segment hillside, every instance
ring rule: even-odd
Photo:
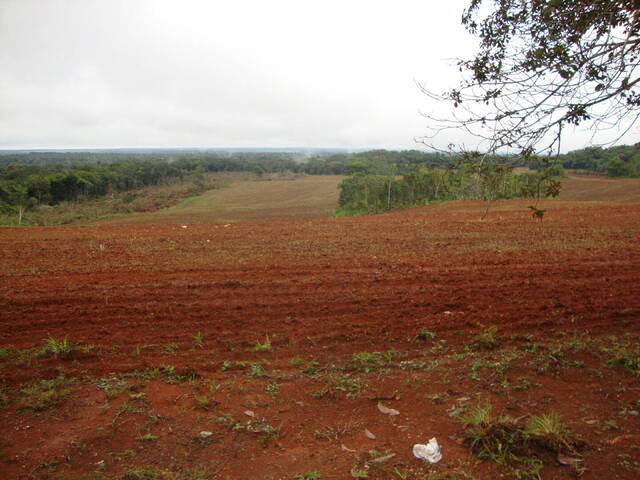
[[[634,479],[638,477],[640,315],[640,203],[629,195],[636,185],[627,180],[590,179],[598,201],[582,201],[586,179],[570,178],[560,199],[540,201],[545,220],[532,219],[528,199],[496,202],[486,220],[480,221],[484,203],[468,201],[435,204],[374,216],[331,219],[337,177],[317,177],[236,184],[185,202],[170,210],[68,226],[0,229],[0,471],[5,479],[249,480],[309,478],[333,479],[536,478]],[[478,460],[464,439],[464,419],[490,403],[496,415],[510,415],[517,429],[557,414],[565,444],[531,443],[509,467]],[[412,446],[436,437],[442,448],[443,460],[432,466],[413,457]],[[563,455],[574,459],[571,467],[557,462]]]

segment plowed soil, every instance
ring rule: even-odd
[[[540,478],[631,479],[640,478],[640,204],[613,195],[597,202],[547,200],[538,206],[546,211],[543,222],[533,219],[528,208],[532,200],[496,202],[486,220],[479,220],[486,205],[480,202],[456,202],[418,207],[383,215],[341,219],[326,218],[326,206],[335,201],[335,178],[290,181],[291,191],[318,190],[293,217],[258,198],[249,213],[183,210],[87,225],[0,229],[0,406],[0,479],[61,478],[290,479],[317,471],[322,479],[533,478],[538,464]],[[463,415],[488,402],[496,412],[521,419],[556,411],[572,434],[585,442],[578,468],[561,465],[553,452],[538,454],[534,463],[513,462],[505,466],[476,458],[461,436]],[[434,466],[412,457],[412,446],[436,436],[444,458]],[[44,347],[46,338],[61,343],[66,336],[71,351],[57,353]],[[259,181],[254,195],[270,195],[275,184]],[[386,415],[377,407],[380,402],[400,414]]]

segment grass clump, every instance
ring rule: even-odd
[[[341,394],[345,394],[347,398],[357,398],[365,391],[368,386],[368,382],[366,380],[346,374],[336,374],[321,375],[321,378],[325,383],[321,389],[313,393],[313,396],[317,398],[326,398],[324,397],[336,398]]]
[[[141,442],[148,442],[157,440],[158,437],[157,436],[150,433],[145,433],[147,434],[142,434],[137,437],[136,439]]]
[[[219,402],[215,400],[212,396],[205,395],[201,396],[197,395],[194,395],[195,402],[195,406],[194,408],[205,411],[211,411],[215,409],[219,404]]]
[[[102,378],[98,380],[94,383],[96,389],[104,391],[106,395],[107,399],[113,399],[118,397],[131,389],[131,385],[125,380],[115,377],[110,377],[106,378]]]
[[[20,396],[19,400],[20,410],[30,410],[36,412],[47,410],[58,405],[70,395],[71,391],[67,386],[70,380],[62,376],[55,379],[45,380],[32,383],[24,387],[20,392]]]
[[[415,341],[418,342],[425,342],[430,339],[434,339],[437,337],[436,336],[435,332],[425,329],[421,329],[415,337]]]
[[[478,406],[459,419],[464,425],[462,436],[477,458],[488,459],[500,464],[504,464],[518,459],[519,447],[527,442],[523,429],[519,428],[515,420],[510,417],[504,416],[498,417],[494,415],[492,406],[488,404]]]
[[[635,375],[640,375],[640,346],[636,346],[635,348],[627,349],[621,348],[617,350],[607,363],[611,366],[623,369]]]
[[[579,469],[581,460],[578,450],[585,446],[584,442],[577,440],[564,423],[559,415],[554,412],[530,417],[524,425],[520,420],[507,416],[496,416],[490,403],[478,406],[459,419],[463,424],[462,438],[478,458],[491,460],[501,465],[512,467],[514,476],[521,479],[538,478],[545,458],[552,457],[554,462],[559,455],[569,456],[576,459],[574,468]]]
[[[392,350],[386,352],[359,352],[353,353],[351,361],[352,365],[355,370],[367,373],[386,367],[391,363],[396,352]]]
[[[481,350],[493,350],[500,346],[500,342],[497,337],[497,327],[494,325],[485,328],[476,336],[474,338],[474,342],[471,344],[471,348],[476,351]]]
[[[310,471],[305,473],[297,475],[294,480],[320,480],[321,478],[321,474],[317,471]]]
[[[259,352],[270,351],[272,348],[272,344],[268,335],[267,335],[264,342],[263,343],[257,342],[256,343],[254,347],[254,351]]]
[[[203,348],[204,344],[204,334],[200,331],[199,331],[195,334],[194,339],[194,347],[197,348]]]
[[[69,341],[67,336],[60,340],[56,340],[54,337],[50,336],[45,340],[45,351],[52,352],[56,357],[65,356],[69,354],[73,351],[74,347]]]

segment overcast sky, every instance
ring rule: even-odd
[[[468,0],[323,1],[283,0],[145,0],[0,0],[0,148],[147,147],[282,147],[417,148],[414,138],[424,134],[426,121],[418,112],[438,109],[417,91],[416,79],[437,92],[454,86],[458,75],[452,58],[472,55],[476,44],[460,25],[460,15]],[[564,146],[577,149],[587,141],[587,132],[579,132],[568,137]],[[467,141],[462,137],[450,134],[439,143]]]

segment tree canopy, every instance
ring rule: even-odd
[[[443,130],[462,129],[480,138],[484,150],[494,151],[502,147],[518,148],[526,154],[534,151],[551,153],[559,149],[564,127],[586,123],[595,132],[611,129],[618,138],[637,121],[640,107],[640,49],[640,3],[629,0],[470,0],[468,8],[463,12],[462,23],[468,31],[479,38],[479,49],[474,58],[461,60],[458,64],[463,77],[459,85],[442,94],[435,94],[422,84],[422,89],[428,96],[454,104],[453,115],[447,118],[430,117],[432,131],[422,140],[429,144]]]

